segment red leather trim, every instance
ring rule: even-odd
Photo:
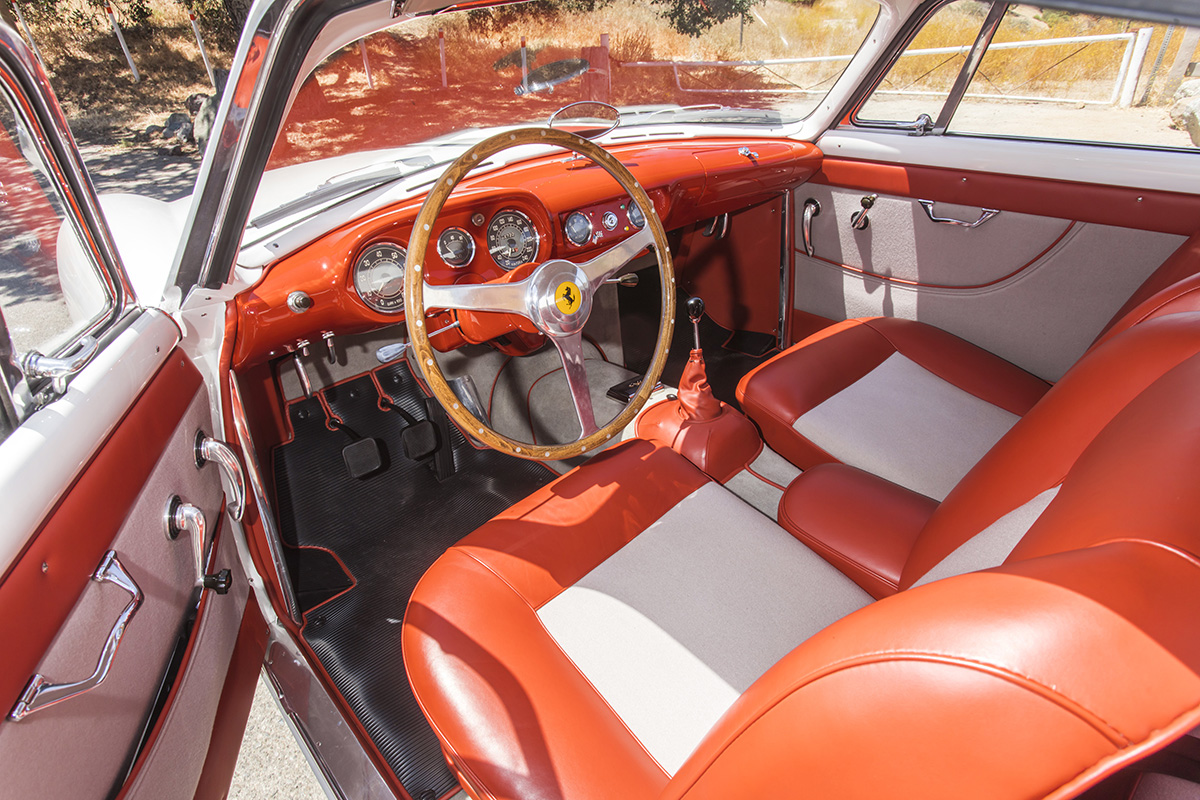
[[[996,208],[1022,213],[1188,236],[1197,232],[1200,215],[1200,196],[1189,194],[942,168],[833,158],[826,155],[817,174],[811,178],[813,182],[880,193],[957,204]],[[1063,217],[1068,209],[1071,217]]]
[[[804,311],[800,309],[792,308],[791,313],[791,320],[789,328],[790,341],[785,342],[785,347],[794,344],[815,334],[836,323],[837,321]],[[790,293],[788,297],[794,297]]]
[[[635,428],[637,436],[670,447],[719,482],[725,482],[747,467],[762,450],[762,442],[753,423],[730,406],[713,398],[718,405],[715,417],[702,420],[687,419],[680,400],[660,402],[647,409],[638,417]]]
[[[473,532],[434,564],[418,584],[405,614],[402,637],[405,665],[416,697],[457,770],[482,796],[502,798],[597,798],[658,796],[668,777],[546,632],[535,609],[581,578],[709,479],[673,451],[636,438],[595,456],[585,469],[570,472]]]
[[[175,350],[65,493],[0,583],[0,641],[5,642],[5,656],[0,661],[0,707],[11,708],[73,607],[99,561],[120,528],[142,488],[155,467],[172,433],[200,388],[201,376],[182,352]]]
[[[736,394],[747,414],[758,424],[768,445],[802,469],[837,459],[802,437],[791,426],[800,416],[865,376],[893,353],[900,353],[944,380],[984,400],[1017,415],[1025,414],[1048,390],[1048,384],[1004,360],[949,333],[922,323],[895,318],[871,318],[841,322],[830,326],[750,371],[740,381]]]
[[[198,800],[223,800],[230,786],[267,647],[268,633],[267,627],[252,591],[248,598],[216,714],[208,751],[194,797]]]
[[[903,566],[918,536],[938,504],[933,500],[863,471],[841,464],[820,464],[801,474],[785,491],[779,507],[779,524],[857,583],[877,599],[896,593]]]
[[[1197,530],[1189,514],[1198,512],[1194,504],[1180,500],[1196,493],[1182,487],[1182,476],[1194,472],[1194,453],[1187,444],[1200,447],[1184,414],[1183,397],[1200,396],[1200,376],[1193,367],[1175,372],[1175,368],[1200,351],[1200,313],[1172,315],[1144,322],[1087,355],[981,459],[939,506],[915,545],[899,585],[905,589],[965,541],[1020,505],[1069,477],[1057,497],[1013,553],[1013,558],[1032,556],[1036,542],[1039,554],[1092,544],[1118,519],[1125,519],[1130,533],[1153,529],[1160,540],[1176,543],[1195,540]],[[1047,527],[1069,505],[1075,510],[1069,524]],[[1142,397],[1137,397],[1170,371],[1173,377]],[[1121,424],[1105,430],[1121,414]],[[1200,546],[1179,545],[1195,553]],[[1054,532],[1043,539],[1038,531]]]
[[[743,693],[672,780],[664,799],[767,795],[780,784],[802,797],[1042,797],[1157,741],[1164,726],[1180,734],[1182,719],[1195,719],[1200,697],[1200,676],[1184,662],[1182,639],[1192,634],[1190,617],[1166,614],[1174,631],[1165,643],[1142,627],[1143,611],[1194,608],[1200,600],[1200,576],[1189,562],[1115,548],[1095,548],[1023,565],[1019,575],[1006,568],[948,579],[877,602],[835,623],[794,649]],[[1088,586],[1083,574],[1103,563],[1109,587]],[[916,725],[897,736],[896,719]]]
[[[975,284],[940,284],[917,281],[885,275],[831,260],[815,255],[810,257],[837,267],[845,271],[879,280],[883,282],[919,287],[952,290],[973,290],[989,287],[1011,279],[1038,263],[1045,255],[1055,248],[1074,227],[1075,222],[1071,222],[1051,244],[1029,261],[1005,275],[983,283]],[[799,248],[796,253],[804,253]]]

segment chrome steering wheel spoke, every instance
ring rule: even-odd
[[[582,334],[577,332],[569,335],[550,337],[559,352],[564,367],[564,371],[582,432],[581,439],[597,431],[588,378],[584,361]]]
[[[482,312],[494,312],[516,314],[528,319],[532,317],[527,303],[529,279],[513,283],[495,283],[440,285],[424,284],[423,290],[426,309],[436,308]]]
[[[606,280],[612,277],[635,258],[641,252],[654,244],[653,234],[648,225],[631,236],[609,248],[594,258],[577,266],[586,275],[593,292]]]

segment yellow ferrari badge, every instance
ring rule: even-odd
[[[580,307],[582,299],[580,289],[574,282],[568,281],[563,281],[557,288],[555,294],[555,301],[558,308],[562,313],[570,315],[574,314]]]

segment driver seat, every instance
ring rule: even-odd
[[[475,798],[718,798],[785,795],[847,798],[1072,797],[1123,766],[1163,747],[1200,723],[1200,644],[1193,629],[1200,602],[1200,494],[1194,490],[1200,447],[1200,314],[1178,314],[1140,324],[1097,349],[1012,428],[924,521],[911,547],[898,555],[899,590],[878,600],[800,540],[798,532],[761,515],[673,452],[638,439],[615,448],[546,487],[472,533],[435,563],[417,586],[403,621],[403,653],[412,688],[464,787]],[[887,484],[864,472],[856,506],[888,503]],[[848,524],[841,534],[870,549],[872,533]]]

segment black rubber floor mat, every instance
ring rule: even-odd
[[[414,797],[431,790],[440,798],[457,784],[444,762],[439,746],[410,691],[401,658],[400,633],[405,606],[420,576],[445,550],[487,520],[550,481],[555,476],[542,465],[470,446],[454,425],[449,428],[456,472],[440,482],[427,463],[408,460],[399,437],[405,424],[400,414],[379,409],[379,389],[369,375],[327,389],[323,394],[334,412],[357,437],[377,439],[384,468],[364,478],[353,478],[341,451],[355,440],[346,430],[330,430],[318,397],[290,403],[287,413],[295,434],[293,440],[275,449],[274,464],[281,532],[300,566],[321,548],[338,557],[355,584],[305,614],[304,636],[406,790]],[[419,420],[427,418],[422,396],[406,364],[384,366],[374,374],[390,399]],[[332,580],[326,563],[293,571],[293,576],[322,575],[321,581]],[[300,587],[306,596],[317,596],[329,586]]]

